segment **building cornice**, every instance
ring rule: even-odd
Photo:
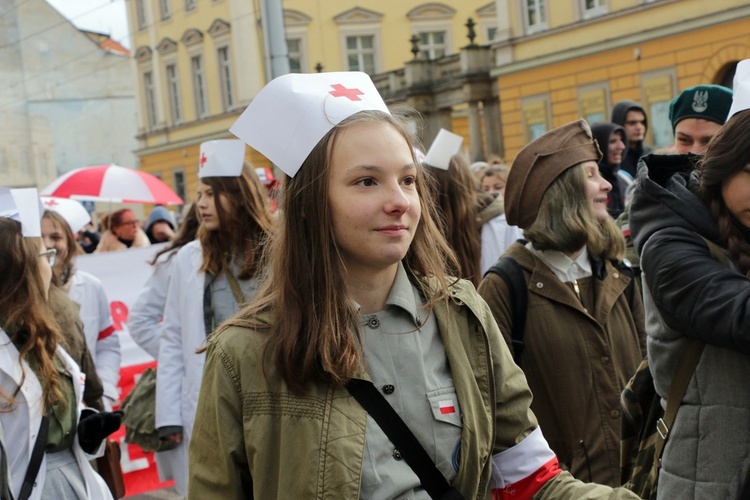
[[[166,142],[154,146],[142,147],[132,152],[139,157],[164,152],[196,145],[209,140],[235,137],[226,129],[220,130],[192,136],[183,140],[173,141],[169,141],[169,134],[178,130],[198,125],[202,125],[209,121],[217,121],[231,117],[238,117],[244,109],[212,116],[203,120],[186,123],[175,127],[165,128],[160,130],[138,135],[137,139],[142,142],[148,139],[155,140],[162,137]]]
[[[746,5],[700,17],[686,20],[681,20],[672,24],[661,26],[589,45],[577,47],[524,60],[507,64],[494,68],[490,73],[492,77],[502,76],[608,51],[672,36],[738,20],[750,16],[750,5]],[[526,37],[512,39],[493,46],[497,50],[513,50],[513,46],[524,40],[563,33],[580,29],[591,22],[591,20],[555,29],[553,34],[548,31]],[[613,19],[622,13],[615,12],[609,15],[596,18],[599,22],[608,18]]]

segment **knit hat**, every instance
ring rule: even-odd
[[[602,156],[586,120],[580,119],[547,132],[524,147],[513,162],[505,189],[505,204],[507,223],[525,229],[531,226],[536,219],[543,196],[550,184],[566,170],[586,161],[599,162]]]
[[[147,234],[155,223],[163,221],[168,223],[170,227],[174,230],[176,225],[175,220],[174,214],[163,206],[156,206],[150,213],[146,225]]]
[[[719,85],[707,84],[686,88],[670,103],[669,116],[674,130],[680,121],[687,118],[699,118],[711,121],[723,125],[726,121],[732,102],[733,92],[729,89]]]

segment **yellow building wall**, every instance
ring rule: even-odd
[[[726,64],[750,57],[750,19],[742,19],[703,29],[624,47],[593,55],[580,57],[506,75],[501,75],[498,79],[500,94],[501,120],[507,159],[511,160],[528,141],[523,120],[523,105],[530,100],[546,98],[549,103],[549,127],[556,127],[579,118],[578,92],[580,87],[590,84],[602,83],[608,87],[610,96],[606,115],[609,120],[612,104],[624,99],[632,99],[643,103],[646,99],[644,83],[650,76],[657,77],[663,74],[674,75],[673,97],[684,88],[703,83],[718,83],[722,67]],[[641,56],[636,57],[636,48]]]
[[[429,26],[432,22],[437,26],[450,25],[452,44],[447,53],[457,53],[460,48],[469,44],[467,37],[467,29],[464,25],[470,16],[477,24],[477,43],[487,43],[478,25],[479,21],[477,9],[488,5],[491,0],[471,0],[435,2],[420,0],[387,1],[377,0],[361,0],[357,2],[351,2],[324,0],[284,0],[283,5],[285,9],[298,11],[308,15],[313,19],[306,32],[308,48],[308,59],[311,72],[317,62],[321,62],[325,71],[346,71],[341,32],[342,26],[354,28],[358,25],[340,25],[333,18],[355,7],[355,6],[384,15],[379,23],[364,23],[361,28],[366,29],[372,26],[380,26],[380,49],[382,53],[382,66],[378,67],[379,72],[391,71],[401,67],[413,58],[410,41],[414,26]],[[419,21],[415,24],[407,15],[413,8],[433,3],[445,4],[456,11],[450,19],[437,19],[433,21]]]

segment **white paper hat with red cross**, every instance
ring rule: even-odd
[[[445,129],[440,129],[436,137],[427,153],[424,161],[427,165],[444,170],[448,170],[450,163],[451,157],[458,153],[464,138]]]
[[[51,197],[42,197],[41,200],[45,210],[53,211],[59,214],[68,224],[72,233],[77,233],[87,225],[91,220],[90,214],[79,201],[67,198]]]
[[[200,145],[199,168],[198,174],[199,178],[212,177],[240,177],[244,163],[245,151],[245,145],[242,141],[234,139],[224,139],[204,142]]]
[[[22,233],[24,237],[41,237],[41,222],[42,208],[36,187],[32,188],[12,189],[4,187],[0,187],[0,217],[10,218],[21,223],[22,229]]]
[[[733,101],[727,118],[727,122],[736,113],[750,108],[750,59],[746,59],[738,62],[735,73],[733,87]]]
[[[378,110],[388,113],[388,109],[369,76],[361,72],[333,72],[309,74],[286,74],[271,81],[262,89],[230,129],[233,134],[268,158],[289,176],[293,177],[314,147],[334,126],[350,116],[364,110]]]

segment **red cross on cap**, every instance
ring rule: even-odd
[[[207,160],[207,158],[205,155],[205,153],[201,153],[200,164],[200,168],[203,168]]]
[[[349,89],[340,84],[332,84],[331,86],[334,90],[329,92],[332,96],[337,97],[347,97],[351,101],[360,101],[359,95],[364,95],[364,93],[358,89]]]
[[[56,200],[49,199],[51,200],[45,200],[44,204],[48,206],[53,206],[58,205],[58,201],[57,203]]]

